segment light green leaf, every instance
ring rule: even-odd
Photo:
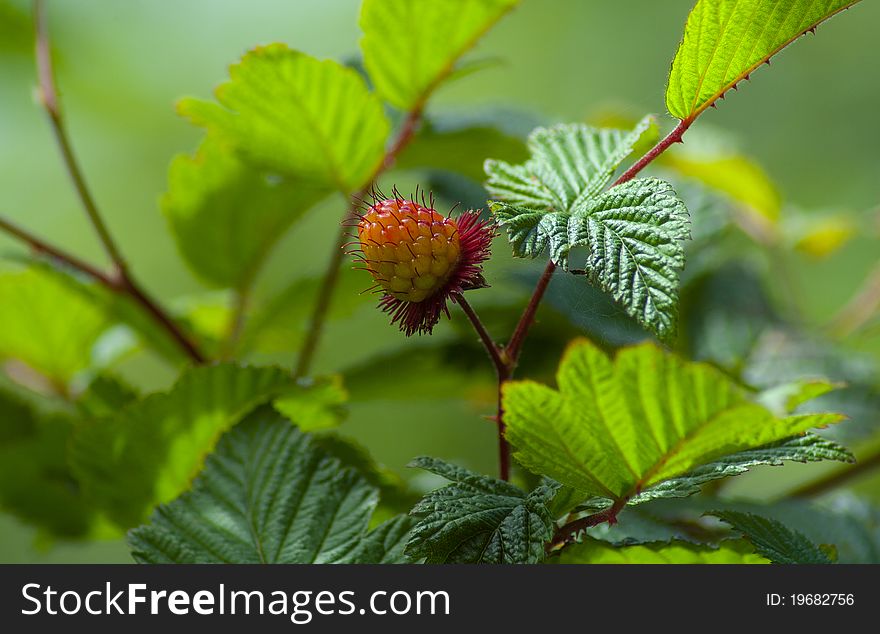
[[[230,81],[220,86],[215,93],[220,104],[189,98],[180,102],[179,111],[197,125],[206,127],[256,165],[305,181],[316,187],[331,187],[347,193],[363,187],[381,163],[390,126],[379,99],[369,91],[356,71],[329,60],[321,61],[278,43],[249,51],[239,63],[230,67]]]
[[[547,249],[556,264],[568,268],[570,249],[585,246],[589,252],[584,267],[588,278],[595,286],[608,293],[639,323],[663,339],[669,339],[676,330],[679,272],[684,266],[683,241],[689,237],[687,209],[668,183],[655,179],[636,179],[614,187],[571,213],[544,213],[493,203],[492,210],[500,224],[506,227],[517,254],[533,257]]]
[[[90,496],[123,528],[138,525],[156,504],[168,502],[185,490],[201,468],[204,458],[213,448],[221,434],[257,405],[271,398],[292,385],[289,375],[281,369],[244,367],[226,364],[189,369],[168,392],[153,394],[122,409],[110,416],[89,421],[79,426],[71,442],[70,461],[74,471]]]
[[[406,111],[422,107],[429,94],[454,71],[457,62],[500,18],[517,4],[519,0],[445,0],[441,2],[425,2],[421,0],[363,0],[359,24],[364,33],[361,45],[365,66],[378,94],[386,101],[397,108]]]
[[[328,191],[302,182],[278,177],[247,165],[235,156],[231,149],[209,136],[203,142],[195,155],[178,155],[172,162],[169,172],[168,190],[162,200],[162,206],[181,255],[200,279],[215,287],[241,289],[247,288],[274,245],[283,236],[284,232]]]
[[[859,0],[698,0],[687,20],[684,36],[672,65],[666,96],[666,103],[670,114],[682,120],[692,120],[724,94],[785,46],[833,15],[855,4]]]
[[[685,474],[728,455],[767,445],[836,422],[842,417],[832,414],[775,417],[769,410],[748,400],[746,393],[722,373],[708,365],[687,362],[650,343],[622,349],[614,360],[587,340],[573,342],[563,358],[557,374],[558,391],[531,381],[511,382],[504,385],[503,398],[507,436],[516,449],[515,457],[526,467],[586,493],[615,500],[627,500],[653,486]]]
[[[275,409],[290,420],[295,421],[300,430],[305,432],[333,428],[341,424],[347,415],[346,403],[348,399],[348,394],[339,375],[302,380],[294,387],[273,402]]]
[[[632,131],[594,128],[583,124],[562,124],[547,128],[536,128],[529,136],[527,144],[532,157],[522,165],[512,165],[503,161],[490,159],[485,162],[484,169],[489,178],[485,186],[492,196],[506,205],[541,212],[572,213],[602,191],[616,169],[630,153],[643,134],[649,131],[653,118],[648,116],[640,121]]]
[[[57,274],[37,268],[0,271],[0,347],[0,360],[11,358],[17,359],[46,377],[61,391],[66,391],[69,382],[79,373],[89,368],[92,363],[92,350],[99,337],[112,323],[100,305],[96,305],[65,283]]]
[[[774,563],[783,564],[829,564],[833,562],[824,551],[799,532],[788,528],[777,520],[748,513],[727,510],[725,511],[711,511],[707,513],[717,517],[730,525],[752,543],[757,552]]]
[[[544,544],[552,537],[553,519],[548,507],[558,488],[558,484],[544,484],[528,493],[506,482],[480,475],[435,459],[423,457],[415,460],[411,465],[430,471],[453,482],[428,494],[412,509],[412,514],[420,518],[413,530],[405,552],[414,559],[425,559],[427,563],[535,563],[544,559]]]
[[[563,564],[765,564],[769,562],[758,554],[752,553],[747,543],[726,541],[717,548],[696,545],[682,542],[662,543],[616,547],[597,540],[589,539],[583,542],[566,547],[553,562]]]
[[[367,526],[378,501],[378,492],[363,476],[316,447],[311,438],[268,407],[256,410],[221,439],[190,491],[156,510],[149,523],[129,532],[129,541],[135,560],[142,563],[394,563],[403,561],[402,549],[412,521],[405,517],[393,519],[367,534]]]

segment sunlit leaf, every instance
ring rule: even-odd
[[[525,467],[592,495],[617,500],[629,500],[644,490],[726,456],[773,443],[840,420],[840,415],[826,414],[778,417],[762,406],[749,401],[746,393],[720,372],[707,365],[686,362],[650,343],[623,349],[614,360],[585,339],[572,344],[561,362],[557,376],[558,390],[527,380],[505,384],[503,395],[507,436],[516,449],[515,456]]]
[[[361,44],[365,66],[378,94],[386,101],[400,110],[409,110],[422,106],[429,93],[452,73],[459,58],[474,46],[477,42],[502,16],[516,5],[519,0],[446,0],[442,2],[427,2],[420,0],[364,0],[359,23],[364,34]]]
[[[206,127],[256,165],[307,181],[312,185],[330,187],[346,192],[356,191],[366,183],[382,161],[389,125],[380,101],[367,87],[356,71],[329,60],[320,61],[278,43],[252,50],[230,69],[230,80],[216,90],[217,103],[188,98],[179,103],[180,112],[198,125]]]
[[[743,542],[723,542],[720,547],[702,546],[680,542],[647,544],[618,547],[596,540],[588,539],[583,542],[566,547],[553,562],[563,564],[765,564],[769,562],[759,555],[752,552],[750,546]]]
[[[106,417],[92,420],[80,425],[73,436],[70,458],[74,471],[90,496],[122,527],[129,527],[141,522],[156,504],[169,501],[185,490],[222,433],[254,407],[289,387],[291,380],[287,373],[278,368],[253,368],[227,364],[194,368],[186,372],[168,392],[155,393]]]
[[[92,350],[99,337],[112,323],[107,313],[68,285],[56,274],[36,268],[0,271],[0,359],[13,357],[53,381],[58,389],[65,391],[71,379],[91,365]]]
[[[692,120],[730,89],[784,47],[831,16],[856,3],[859,0],[698,0],[688,18],[683,39],[673,62],[666,94],[667,108],[672,115],[683,120]]]

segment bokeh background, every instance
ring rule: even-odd
[[[174,102],[183,95],[206,97],[225,76],[227,66],[253,45],[280,41],[319,57],[350,59],[357,55],[359,0],[56,0],[48,3],[60,88],[74,144],[106,220],[141,280],[159,296],[183,301],[206,292],[181,263],[158,206],[171,156],[194,149],[201,133],[175,114]],[[722,130],[774,177],[786,204],[813,212],[849,211],[867,223],[879,223],[880,196],[880,58],[876,45],[880,3],[866,2],[821,27],[816,37],[804,37],[699,122]],[[549,120],[586,120],[607,112],[662,113],[666,74],[693,0],[526,0],[479,45],[476,55],[498,61],[441,89],[431,109],[465,111],[490,105],[527,110]],[[35,80],[29,7],[27,2],[0,0],[0,212],[95,263],[103,257],[71,188],[43,114],[33,98]],[[366,444],[388,466],[400,472],[411,457],[429,452],[491,473],[494,469],[494,431],[479,418],[491,411],[492,391],[420,400],[376,383],[389,393],[353,405],[346,431]],[[801,259],[791,268],[809,321],[821,325],[852,295],[878,259],[875,225],[865,224],[845,248],[822,260]],[[277,247],[258,290],[266,297],[296,278],[321,272],[344,201],[333,200],[316,208]],[[122,542],[48,545],[11,517],[0,515],[0,561],[129,561]],[[319,356],[318,371],[329,371],[401,339],[370,307],[332,326]],[[153,358],[132,358],[119,370],[151,388],[167,387],[175,373]],[[745,477],[735,484],[746,495],[761,495],[772,482]],[[880,354],[880,336],[875,332],[849,345]],[[0,254],[21,253],[21,247],[0,234]],[[440,335],[455,336],[450,326],[443,325]],[[271,360],[292,364],[293,354]],[[426,370],[426,386],[436,379]]]

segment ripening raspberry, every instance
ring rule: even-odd
[[[453,301],[466,290],[487,286],[482,275],[482,263],[489,257],[491,241],[495,233],[494,224],[480,220],[478,212],[468,211],[455,218],[444,216],[433,209],[433,200],[426,202],[422,196],[422,204],[402,198],[395,189],[393,199],[374,195],[374,203],[359,214],[356,247],[353,251],[384,293],[379,305],[408,336],[417,333],[430,333],[444,311],[448,317],[447,299]]]

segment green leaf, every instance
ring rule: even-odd
[[[686,497],[699,492],[700,487],[709,481],[742,474],[754,466],[764,465],[781,466],[786,461],[794,461],[803,463],[830,460],[851,463],[856,461],[850,451],[835,442],[811,433],[807,433],[783,441],[728,455],[698,467],[684,475],[661,482],[641,492],[630,500],[629,504],[638,504],[659,498],[676,497]]]
[[[66,391],[69,383],[77,374],[86,370],[92,365],[92,350],[99,337],[112,323],[101,306],[88,301],[83,295],[70,288],[58,275],[38,268],[17,269],[0,272],[0,348],[0,360],[13,357],[48,378],[60,391]]]
[[[256,165],[307,181],[315,187],[331,187],[347,193],[360,189],[378,168],[384,156],[384,146],[390,127],[379,99],[369,91],[356,71],[329,60],[320,61],[279,43],[248,51],[239,63],[230,67],[230,81],[217,88],[216,95],[220,104],[189,98],[180,102],[179,111],[197,125],[206,127]]]
[[[729,511],[711,511],[707,513],[717,517],[730,525],[752,543],[757,552],[774,563],[783,564],[828,564],[833,563],[826,553],[801,533],[788,528],[779,521],[744,512]]]
[[[365,66],[378,94],[387,102],[403,111],[421,108],[430,93],[455,70],[456,63],[502,16],[518,4],[518,0],[445,0],[441,2],[426,2],[419,0],[363,0],[359,24],[364,33],[361,45]]]
[[[296,386],[273,402],[274,408],[290,420],[295,421],[298,427],[305,432],[333,428],[341,424],[347,415],[346,403],[348,399],[348,394],[339,375],[301,381]]]
[[[139,399],[139,393],[131,386],[116,377],[105,375],[100,375],[91,382],[86,390],[77,398],[76,405],[83,417],[94,419],[114,415],[122,408]]]
[[[502,391],[508,438],[516,449],[515,457],[527,468],[591,495],[625,501],[653,486],[734,453],[761,447],[840,420],[838,415],[824,414],[776,417],[765,408],[748,400],[746,393],[722,373],[708,365],[687,362],[650,343],[622,349],[613,360],[593,344],[583,339],[572,344],[562,359],[557,375],[558,391],[532,381],[508,382]]]
[[[537,212],[572,213],[601,192],[617,168],[630,153],[643,134],[649,131],[653,118],[647,115],[630,131],[605,128],[600,129],[581,124],[562,124],[547,128],[536,128],[529,136],[527,145],[532,157],[522,165],[512,165],[503,161],[490,159],[485,162],[484,169],[489,178],[485,186],[492,196],[507,206],[519,207]]]
[[[672,65],[666,95],[667,108],[672,115],[682,120],[692,120],[734,86],[787,45],[833,15],[854,4],[859,0],[699,0],[688,17],[683,38]]]
[[[130,531],[129,541],[135,560],[142,563],[393,563],[403,561],[402,549],[412,521],[407,517],[395,518],[367,534],[367,527],[378,500],[378,492],[358,471],[348,468],[316,447],[311,438],[268,407],[259,408],[222,437],[190,491],[155,511],[149,524]]]
[[[670,338],[675,329],[677,316],[678,272],[684,266],[684,250],[681,243],[689,237],[687,209],[669,184],[656,179],[632,180],[599,194],[617,167],[648,127],[650,119],[646,118],[630,133],[614,130],[599,130],[580,125],[570,125],[538,130],[530,137],[529,145],[533,158],[523,165],[515,166],[496,161],[487,161],[486,170],[490,177],[486,187],[500,202],[489,203],[498,223],[506,227],[516,256],[534,258],[547,250],[553,262],[568,269],[569,251],[584,246],[589,252],[584,268],[591,283],[609,294],[638,322],[662,338]]]
[[[249,166],[236,157],[228,147],[209,136],[203,142],[194,156],[184,154],[176,156],[170,167],[168,189],[162,200],[162,206],[181,255],[200,279],[215,287],[241,289],[247,288],[274,245],[283,236],[284,232],[328,191],[302,182],[278,177]]]
[[[155,505],[171,500],[185,490],[222,433],[249,411],[290,386],[291,380],[287,373],[277,368],[254,368],[225,364],[188,369],[168,392],[153,394],[107,417],[89,421],[79,426],[71,442],[70,461],[74,471],[90,496],[121,526],[125,528],[139,524]]]
[[[616,547],[597,540],[589,539],[579,543],[566,547],[553,562],[563,564],[764,564],[768,561],[759,555],[751,553],[747,543],[726,541],[717,548],[680,542],[662,543]]]
[[[452,484],[427,494],[412,510],[412,514],[421,517],[411,533],[405,552],[414,559],[425,559],[427,563],[535,563],[544,559],[544,544],[552,537],[553,519],[548,507],[558,488],[557,484],[544,484],[527,493],[509,483],[477,474],[436,459],[421,457],[410,465],[424,469],[450,480]]]
[[[85,500],[67,465],[66,447],[76,422],[73,418],[62,413],[40,413],[13,395],[0,390],[0,507],[53,536],[70,539],[94,536],[98,523],[94,507]]]

